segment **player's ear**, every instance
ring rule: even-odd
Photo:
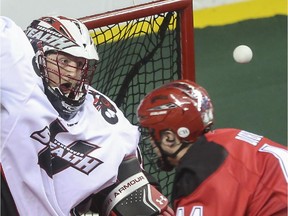
[[[170,147],[174,146],[177,142],[177,137],[175,133],[171,131],[166,131],[162,134],[161,139],[162,145],[169,147]]]

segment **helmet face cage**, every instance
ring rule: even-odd
[[[43,57],[43,62],[45,62],[43,65],[43,70],[42,75],[44,83],[45,82],[53,89],[59,88],[57,89],[63,96],[73,100],[77,101],[87,93],[88,87],[91,83],[96,69],[96,61],[92,62],[92,60],[83,59],[83,63],[79,64],[76,66],[62,63],[60,59],[59,55],[67,56],[68,54],[63,53],[59,51],[55,53],[55,58],[50,57],[51,52]],[[77,70],[78,75],[74,77],[70,76],[66,72],[70,70]],[[47,62],[55,66],[53,67],[47,67]],[[52,76],[57,78],[51,79]]]
[[[96,49],[88,30],[84,24],[75,19],[59,16],[43,17],[32,22],[25,31],[26,34],[35,51],[35,68],[39,76],[42,77],[46,95],[54,107],[62,117],[68,120],[72,118],[80,108],[84,102],[88,87],[92,81],[96,68],[97,63],[99,59]],[[62,61],[61,57],[63,56],[75,60],[77,66],[68,64]],[[69,75],[69,70],[73,71],[77,71],[77,75],[73,76]],[[78,65],[78,61],[82,63]]]
[[[143,148],[142,147],[142,152],[149,160],[151,165],[155,171],[160,169],[161,170],[166,171],[170,171],[174,168],[168,163],[167,158],[168,154],[161,149],[160,143],[155,141],[154,134],[155,136],[155,131],[152,129],[147,128],[139,126],[139,130],[141,134],[141,140],[142,140],[141,144]],[[151,141],[152,142],[154,143],[152,145]]]

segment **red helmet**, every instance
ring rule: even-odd
[[[156,142],[160,142],[161,133],[166,130],[171,130],[177,135],[181,142],[193,142],[208,129],[213,123],[213,107],[209,96],[207,92],[204,88],[193,82],[188,80],[177,80],[164,85],[161,87],[154,90],[144,97],[139,106],[137,112],[140,125],[145,128],[148,128],[153,138]]]

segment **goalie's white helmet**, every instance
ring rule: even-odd
[[[98,53],[86,26],[78,20],[61,16],[50,16],[34,20],[27,28],[25,32],[33,47],[35,52],[35,68],[38,73],[38,75],[42,77],[46,95],[54,107],[63,118],[67,120],[71,119],[81,107],[84,102],[88,87],[92,80],[96,67],[97,61],[99,60]],[[65,55],[84,59],[84,63],[81,67],[69,66],[71,68],[76,68],[81,71],[81,76],[76,79],[73,77],[73,85],[69,82],[72,78],[67,76],[60,72],[62,68],[57,55]],[[59,84],[57,87],[55,83],[51,86],[51,75],[49,78],[49,73],[53,73],[54,77],[58,75]],[[47,67],[47,62],[53,62],[57,69],[52,70]],[[50,54],[56,54],[56,58],[51,60],[48,56]]]

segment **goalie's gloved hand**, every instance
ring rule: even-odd
[[[167,198],[162,194],[153,186],[149,183],[140,166],[138,159],[135,157],[123,161],[119,168],[118,175],[118,183],[109,193],[105,199],[102,208],[102,213],[99,215],[108,216],[156,216],[160,215],[167,216],[171,216],[175,215],[173,211],[169,206],[169,202]]]

